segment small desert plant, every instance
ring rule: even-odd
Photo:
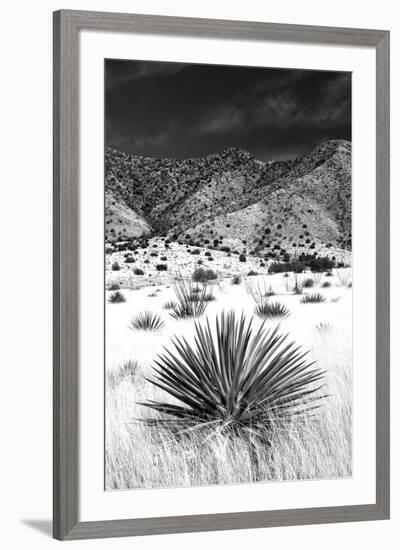
[[[109,296],[108,301],[110,303],[119,303],[126,302],[126,298],[125,298],[124,294],[119,291],[115,291]]]
[[[167,271],[168,269],[168,268],[167,264],[157,264],[156,266],[156,270],[159,271]]]
[[[310,288],[314,286],[314,279],[310,278],[306,278],[302,281],[301,286],[304,288]]]
[[[267,318],[271,318],[275,317],[280,318],[287,318],[290,314],[289,310],[284,305],[279,302],[275,302],[271,303],[268,301],[266,301],[256,306],[255,311],[258,316]]]
[[[109,286],[108,290],[113,291],[120,290],[120,284],[118,283],[113,283]]]
[[[180,432],[212,426],[222,429],[228,434],[244,433],[256,435],[273,429],[277,421],[289,421],[296,416],[306,416],[308,412],[317,408],[321,399],[320,388],[324,373],[305,359],[308,352],[304,352],[293,342],[286,343],[288,336],[279,334],[278,328],[265,330],[265,320],[257,331],[253,331],[252,320],[247,323],[244,314],[237,320],[235,312],[221,312],[212,329],[208,318],[205,326],[195,323],[195,344],[189,344],[185,338],[173,337],[174,349],[159,356],[155,362],[153,378],[147,380],[174,398],[175,402],[153,401],[139,403],[166,416],[160,419],[148,418],[143,421],[151,425],[160,425]]]
[[[318,332],[323,333],[329,333],[332,331],[333,327],[333,325],[328,322],[321,322],[317,324],[316,323],[315,327]]]
[[[137,275],[144,275],[144,274],[143,270],[139,269],[140,268],[135,268],[133,271],[134,274]]]
[[[132,330],[157,331],[161,329],[165,324],[164,322],[158,314],[147,310],[142,313],[140,313],[129,321],[129,328]]]
[[[340,270],[338,269],[336,270],[336,274],[339,280],[339,283],[343,286],[348,286],[351,279],[351,269],[345,268]]]
[[[242,276],[239,274],[232,276],[231,283],[233,285],[240,285],[242,281]]]
[[[337,297],[335,297],[330,300],[332,303],[336,303],[339,302],[340,298],[339,296]]]
[[[250,270],[247,275],[248,276],[256,276],[259,274],[256,271],[252,270]]]
[[[315,284],[319,284],[321,280],[322,276],[322,273],[318,272],[312,272],[312,274]]]
[[[203,314],[208,304],[206,298],[209,293],[208,285],[204,284],[201,289],[201,293],[193,292],[193,289],[197,289],[197,285],[195,285],[182,279],[174,285],[174,289],[178,302],[178,303],[169,314],[175,319],[190,317],[198,317]]]
[[[131,256],[127,256],[125,259],[125,263],[135,263],[136,260]]]
[[[309,304],[322,303],[326,301],[325,297],[321,294],[317,292],[316,293],[310,294],[305,295],[301,298],[300,303],[305,304]]]
[[[331,283],[328,281],[324,281],[321,286],[323,288],[327,288],[331,287]]]
[[[112,270],[114,271],[118,271],[120,270],[120,266],[118,262],[117,261],[113,263],[112,266]]]
[[[245,261],[246,263],[246,258],[245,253],[244,255],[243,253],[239,255],[239,261],[244,263]]]
[[[166,309],[174,309],[178,305],[176,301],[171,300],[164,303],[163,308]]]
[[[123,363],[122,365],[115,369],[111,370],[107,372],[107,388],[115,388],[121,383],[127,380],[135,378],[137,374],[139,369],[139,365],[137,361],[129,360]]]

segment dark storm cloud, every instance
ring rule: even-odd
[[[351,139],[351,73],[186,64],[154,62],[106,60],[106,145],[138,155],[184,158],[194,156],[201,156],[235,146],[252,152],[256,157],[264,160],[294,157],[305,153],[321,142],[330,139]]]

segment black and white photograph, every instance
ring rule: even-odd
[[[352,182],[351,73],[299,69],[105,59],[105,194],[104,198],[105,336],[105,490],[140,489],[351,478],[352,472]]]

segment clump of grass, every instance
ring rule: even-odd
[[[314,285],[314,279],[309,277],[307,278],[306,278],[302,281],[301,286],[304,288],[312,288]]]
[[[174,309],[178,305],[176,301],[171,300],[164,303],[163,308],[168,310],[169,309]]]
[[[149,425],[158,425],[171,429],[179,434],[213,426],[229,435],[246,434],[252,437],[274,431],[278,422],[283,423],[300,416],[305,417],[311,410],[315,412],[324,396],[320,394],[324,372],[305,359],[308,352],[302,352],[294,342],[286,342],[288,335],[280,334],[278,328],[266,330],[264,321],[260,328],[253,332],[252,321],[247,322],[243,313],[239,319],[233,311],[220,313],[212,329],[208,318],[205,326],[195,323],[195,342],[192,346],[185,338],[173,337],[174,349],[158,357],[155,363],[154,374],[148,381],[174,398],[174,403],[161,399],[138,403],[161,414],[161,418],[146,418],[142,420]]]
[[[232,277],[231,282],[232,285],[240,285],[242,281],[242,276],[239,274],[237,274]]]
[[[275,302],[271,303],[266,301],[256,306],[255,311],[260,317],[271,318],[285,318],[289,316],[290,312],[286,306],[279,302]]]
[[[333,326],[331,323],[327,322],[321,322],[317,324],[316,323],[315,327],[318,332],[323,333],[329,333],[333,330]]]
[[[107,371],[107,388],[115,388],[121,383],[130,379],[133,383],[133,380],[137,375],[139,369],[139,365],[137,361],[128,360],[116,369],[114,369]]]
[[[309,304],[322,303],[326,301],[325,297],[321,294],[317,292],[316,293],[310,294],[305,295],[301,298],[300,303],[305,304]]]
[[[330,300],[332,303],[336,303],[339,302],[340,298],[339,296],[337,297],[335,297]]]
[[[323,288],[327,288],[331,287],[331,283],[328,281],[324,281],[321,286]]]
[[[144,271],[139,268],[135,268],[133,271],[134,274],[137,275],[144,275]]]
[[[175,319],[191,317],[199,317],[204,313],[208,303],[207,297],[209,294],[209,288],[207,283],[203,285],[200,292],[193,292],[193,289],[197,289],[199,285],[195,285],[182,279],[174,285],[174,289],[178,302],[178,303],[169,314]]]
[[[124,294],[119,291],[116,291],[111,294],[110,295],[108,299],[108,303],[113,303],[111,304],[120,303],[126,302],[126,298],[125,298]]]
[[[128,327],[132,330],[157,331],[164,327],[165,323],[158,314],[147,310],[142,313],[140,313],[129,321]]]
[[[339,280],[340,285],[343,286],[347,287],[349,284],[351,280],[351,269],[347,268],[345,268],[340,270],[338,269],[336,270],[336,274]]]
[[[322,273],[321,272],[313,271],[312,274],[315,283],[317,286],[320,282],[322,277]]]

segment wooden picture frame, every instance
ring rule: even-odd
[[[389,517],[389,31],[278,24],[252,22],[62,10],[54,13],[54,465],[54,537],[60,540],[252,528],[385,519]],[[376,326],[376,499],[375,504],[329,507],[167,517],[105,521],[80,522],[78,506],[79,468],[78,422],[79,418],[79,288],[78,274],[79,262],[79,108],[79,33],[84,30],[204,37],[298,42],[303,43],[366,46],[376,49]]]

